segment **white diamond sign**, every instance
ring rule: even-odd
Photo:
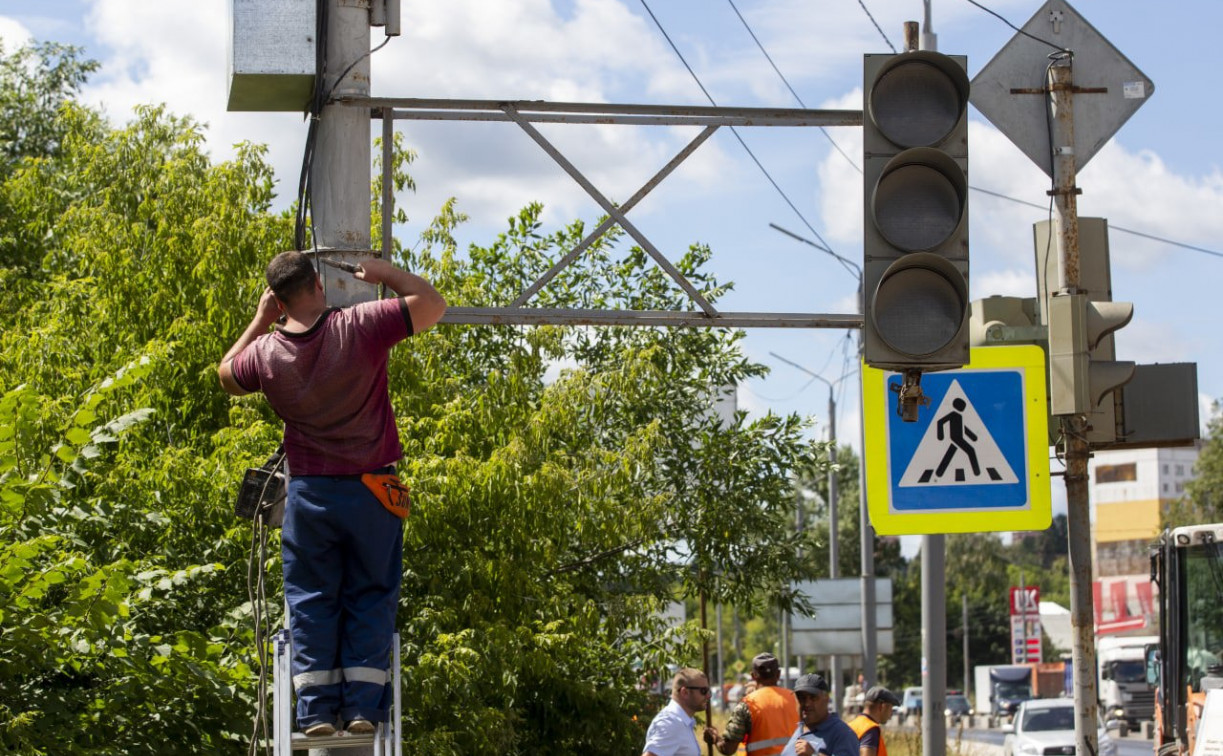
[[[1048,175],[1052,176],[1052,161],[1049,140],[1049,97],[1046,92],[1049,55],[1060,50],[1072,51],[1074,150],[1076,170],[1080,170],[1152,94],[1155,85],[1064,0],[1049,0],[972,80],[970,102]]]

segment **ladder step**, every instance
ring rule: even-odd
[[[353,735],[346,732],[339,732],[333,735],[313,737],[307,737],[304,733],[294,732],[291,737],[291,750],[295,751],[326,748],[333,749],[353,748],[374,745],[376,734],[358,735]]]

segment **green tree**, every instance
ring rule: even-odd
[[[198,123],[145,107],[122,129],[70,101],[56,110],[57,146],[3,177],[5,243],[12,252],[0,263],[0,635],[0,748],[31,754],[239,753],[247,750],[256,676],[247,580],[251,527],[232,518],[232,497],[243,468],[262,461],[279,436],[279,423],[259,397],[229,399],[216,387],[215,362],[251,316],[267,258],[293,238],[290,214],[272,212],[272,174],[261,147],[240,146],[233,161],[212,164]],[[400,611],[407,729],[437,754],[534,752],[542,742],[558,752],[621,753],[637,748],[656,703],[637,685],[643,671],[699,662],[699,631],[665,627],[658,612],[668,600],[702,595],[753,614],[796,605],[788,583],[814,574],[801,555],[814,545],[791,526],[791,469],[814,462],[801,422],[794,417],[737,418],[724,428],[707,411],[716,389],[762,371],[741,355],[736,332],[702,330],[443,327],[406,342],[391,357],[391,383],[415,506],[406,532],[404,593]],[[585,234],[581,223],[545,234],[532,204],[492,244],[458,252],[452,234],[462,217],[450,201],[411,254],[396,245],[395,257],[435,281],[452,303],[504,304]],[[539,296],[541,306],[673,308],[687,301],[640,251],[611,234]],[[727,289],[702,270],[710,251],[697,245],[676,264],[712,300]],[[409,154],[399,151],[394,171],[405,189]],[[268,564],[268,593],[280,590],[274,557]],[[545,379],[556,364],[570,365],[554,380]]]
[[[1217,400],[1212,407],[1212,416],[1208,423],[1206,438],[1195,466],[1195,477],[1186,484],[1186,493],[1184,498],[1170,507],[1164,518],[1165,526],[1170,527],[1223,521],[1223,406]]]

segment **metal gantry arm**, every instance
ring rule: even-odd
[[[594,199],[609,217],[519,295],[509,307],[450,307],[441,323],[520,325],[624,325],[631,326],[852,328],[861,327],[862,315],[791,313],[720,313],[625,215],[722,126],[822,127],[862,125],[862,111],[684,106],[406,98],[347,97],[337,100],[338,104],[369,109],[372,117],[382,119],[383,155],[382,199],[383,249],[389,248],[394,199],[390,174],[393,120],[442,120],[503,121],[517,124]],[[527,308],[525,304],[614,225],[620,225],[676,283],[699,309],[689,311],[587,310],[554,308]],[[537,123],[704,126],[700,133],[620,207],[612,203],[531,124]]]

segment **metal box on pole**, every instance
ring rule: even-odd
[[[316,67],[316,0],[230,0],[229,65],[227,111],[306,111],[313,91]]]

